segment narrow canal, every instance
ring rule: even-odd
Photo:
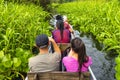
[[[114,58],[109,58],[109,57],[104,54],[107,54],[99,50],[98,49],[99,43],[95,44],[97,43],[91,38],[93,37],[88,36],[90,37],[85,36],[87,35],[81,36],[81,32],[80,34],[76,29],[75,32],[76,37],[80,37],[83,41],[85,43],[86,49],[87,54],[92,57],[93,63],[91,66],[91,68],[94,74],[97,79],[98,80],[116,80],[115,77],[115,69],[114,71],[115,63]],[[54,15],[53,19],[51,19],[51,24],[54,24],[55,18],[54,19],[55,15]]]
[[[97,79],[98,80],[116,80],[115,77],[115,70],[114,69],[115,65],[114,58],[109,58],[108,60],[105,56],[106,53],[102,53],[104,52],[98,50],[95,45],[96,45],[92,38],[90,37],[88,37],[84,35],[85,36],[80,36],[80,38],[84,41],[86,48],[87,54],[92,57],[93,61],[93,65],[92,63],[91,68],[93,72]],[[79,33],[78,33],[79,35],[81,34]]]

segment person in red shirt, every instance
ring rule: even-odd
[[[63,16],[64,26],[64,28],[69,29],[70,32],[73,33],[73,31],[72,27],[68,22],[67,16]]]
[[[71,38],[71,34],[69,30],[64,28],[64,24],[63,20],[57,20],[56,25],[56,29],[52,31],[52,36],[56,43],[70,43]]]

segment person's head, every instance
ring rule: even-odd
[[[60,29],[64,29],[64,22],[61,20],[57,20],[56,25],[57,28]]]
[[[57,29],[59,29],[61,34],[61,38],[63,38],[63,34],[64,26],[64,22],[61,20],[57,20],[56,25]]]
[[[67,21],[67,15],[66,17],[64,14],[63,19],[64,22]]]
[[[43,34],[39,35],[36,37],[36,46],[41,49],[43,48],[47,48],[49,43],[49,40],[47,35]]]
[[[80,71],[83,63],[88,61],[88,57],[87,57],[85,45],[83,41],[78,37],[74,38],[71,42],[71,47],[73,51],[77,54],[78,54],[78,59],[79,65],[79,69]]]
[[[63,19],[61,15],[57,15],[56,18],[56,20],[63,20]]]

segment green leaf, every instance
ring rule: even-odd
[[[22,61],[18,58],[13,58],[13,63],[15,68],[16,67],[20,66],[21,62]]]
[[[2,74],[0,74],[0,79],[2,80],[6,79],[3,77],[6,77]]]
[[[3,61],[3,66],[7,68],[13,67],[12,66],[13,62],[11,61],[5,61],[4,63]]]
[[[0,58],[3,58],[4,54],[4,52],[2,51],[0,51]]]
[[[120,73],[116,73],[116,75],[115,75],[117,80],[120,80]]]
[[[2,62],[4,67],[8,68],[12,67],[13,62],[12,61],[10,58],[10,55],[7,55],[3,57]]]
[[[8,60],[7,56],[4,56],[2,62],[4,62],[8,61]]]
[[[120,57],[117,57],[115,60],[117,64],[120,64]]]
[[[111,47],[107,49],[108,51],[114,49],[115,50],[120,49],[120,46],[111,46]]]

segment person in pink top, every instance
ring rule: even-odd
[[[67,72],[87,72],[88,71],[88,67],[92,64],[92,58],[89,56],[87,56],[86,51],[85,45],[81,39],[77,37],[75,38],[71,41],[71,49],[69,53],[66,57],[63,58],[62,63],[63,63],[65,67]]]

